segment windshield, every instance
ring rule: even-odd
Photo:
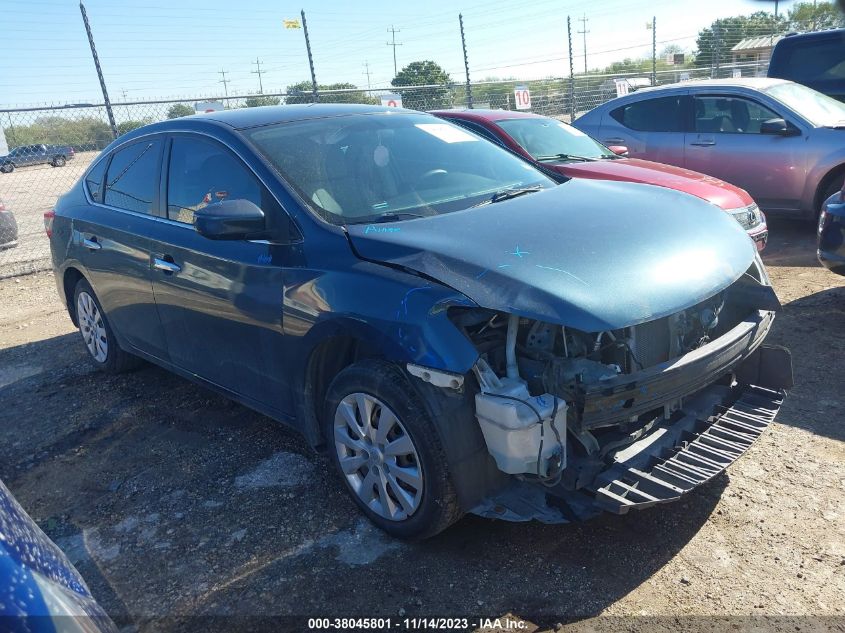
[[[310,206],[325,219],[336,224],[360,223],[445,213],[471,207],[506,190],[529,187],[546,188],[557,184],[530,165],[508,152],[459,127],[427,115],[392,113],[362,114],[290,122],[249,129],[244,132]]]
[[[518,118],[497,120],[496,124],[506,131],[517,143],[537,160],[559,160],[567,156],[597,159],[615,157],[611,151],[581,131],[562,122],[549,118],[535,118]]]
[[[779,101],[805,118],[816,127],[845,125],[845,104],[805,86],[794,83],[783,83],[771,87],[765,90],[767,94]]]

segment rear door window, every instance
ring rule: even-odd
[[[638,131],[655,132],[684,132],[683,96],[671,96],[638,101],[619,107],[611,112],[611,116],[627,128]]]
[[[842,37],[825,41],[819,41],[803,43],[797,42],[793,46],[786,48],[787,54],[783,56],[784,64],[779,76],[786,77],[798,82],[802,82],[845,78],[845,46]]]
[[[194,212],[210,204],[229,199],[246,199],[266,210],[266,205],[262,204],[263,188],[257,179],[239,158],[218,144],[201,139],[184,136],[175,136],[172,143],[168,172],[167,205],[168,219],[189,224],[193,223]]]
[[[155,195],[159,187],[159,175],[162,140],[157,138],[134,143],[115,152],[111,160],[107,173],[104,200],[105,204],[118,208],[139,213],[150,214],[154,212]]]

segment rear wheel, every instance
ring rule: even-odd
[[[342,370],[329,387],[324,418],[326,437],[332,459],[353,500],[372,522],[393,536],[420,539],[430,537],[445,529],[462,515],[448,469],[448,464],[433,422],[401,370],[392,364],[377,360],[366,360]]]
[[[53,159],[52,164],[53,166],[57,167],[61,167],[65,165],[66,161],[65,157],[61,156],[58,156]]]
[[[90,284],[82,278],[76,285],[74,293],[74,303],[76,316],[81,335],[91,361],[95,367],[107,373],[121,373],[138,367],[141,363],[141,359],[122,350],[115,339],[113,332]]]

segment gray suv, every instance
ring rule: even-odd
[[[692,81],[642,90],[634,94],[615,99],[592,110],[575,121],[574,126],[608,145],[625,145],[630,156],[680,166],[719,178],[745,189],[767,213],[812,219],[817,216],[823,202],[842,187],[845,169],[845,104],[804,86],[789,81],[762,78]]]

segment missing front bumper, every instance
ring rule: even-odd
[[[661,424],[640,440],[607,456],[607,466],[586,485],[577,490],[568,490],[561,484],[549,488],[536,482],[513,479],[505,489],[479,503],[471,512],[487,517],[515,521],[538,520],[547,523],[563,523],[590,518],[605,511],[619,514],[673,501],[721,473],[744,453],[774,419],[791,384],[791,359],[786,349],[764,346],[737,369],[737,376],[755,379],[759,384],[737,383],[733,386],[711,385],[688,399],[681,410],[680,418]]]

